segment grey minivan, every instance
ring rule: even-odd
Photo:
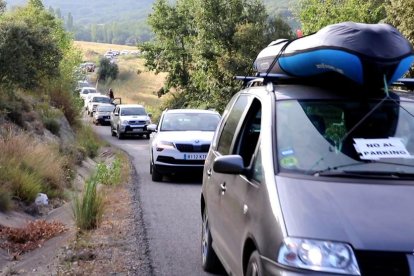
[[[250,81],[244,89],[235,95],[226,107],[212,142],[204,167],[201,200],[202,230],[201,249],[203,270],[214,272],[221,266],[231,275],[414,275],[414,101],[403,92],[373,91],[344,87],[319,86],[257,78]]]

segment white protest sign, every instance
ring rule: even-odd
[[[360,155],[360,158],[366,160],[377,160],[383,158],[413,158],[407,150],[400,138],[374,139],[354,138],[354,146],[356,150]]]

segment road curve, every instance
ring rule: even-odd
[[[106,141],[128,153],[137,172],[138,177],[136,185],[139,185],[140,196],[144,223],[147,230],[147,236],[154,275],[184,276],[191,275],[212,275],[203,271],[201,267],[200,246],[201,217],[200,212],[200,202],[201,178],[191,179],[169,179],[165,182],[152,182],[149,172],[149,140],[138,138],[129,138],[122,140],[112,137],[108,126],[93,126],[95,132]]]

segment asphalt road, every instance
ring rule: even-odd
[[[138,175],[138,179],[136,185],[140,185],[139,189],[144,223],[147,230],[147,237],[149,245],[150,257],[155,275],[178,275],[182,276],[193,275],[213,275],[204,272],[201,267],[200,245],[201,225],[200,203],[201,177],[167,179],[163,182],[152,182],[149,170],[149,140],[141,138],[129,138],[121,140],[111,136],[109,126],[94,126],[94,130],[105,140],[128,153],[131,157]]]

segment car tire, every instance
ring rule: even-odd
[[[260,256],[257,250],[255,252],[254,250],[249,259],[249,261],[246,272],[246,276],[260,276],[264,275],[263,267],[261,261]]]
[[[152,164],[150,169],[151,171],[151,173],[152,181],[157,182],[161,182],[163,177],[163,175],[159,172],[157,170],[155,166],[155,165]]]
[[[207,272],[213,272],[211,273],[217,272],[219,267],[220,267],[220,262],[212,246],[212,239],[209,224],[207,209],[205,208],[203,212],[202,224],[201,239],[201,250],[202,264],[202,268]]]
[[[118,125],[117,129],[117,133],[115,134],[117,134],[117,138],[120,140],[124,138],[123,137],[124,135],[120,132],[119,127]]]

